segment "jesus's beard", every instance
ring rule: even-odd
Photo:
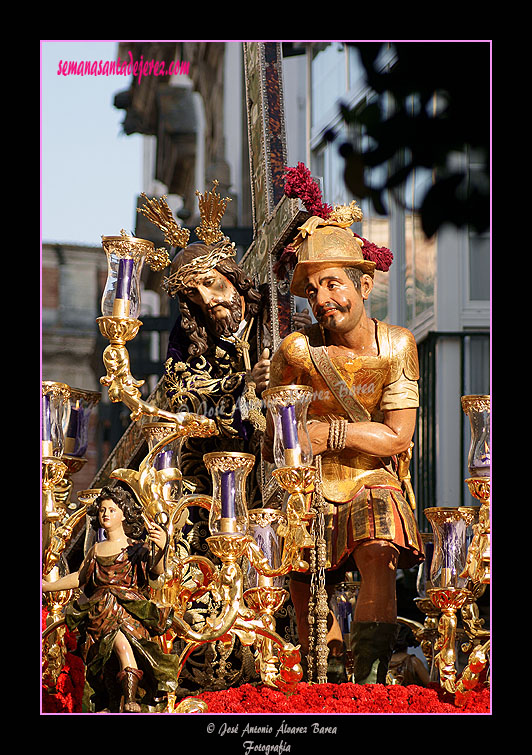
[[[237,331],[242,321],[242,309],[240,295],[235,290],[229,301],[217,301],[215,305],[224,307],[227,313],[223,318],[215,318],[212,313],[209,313],[209,324],[217,337],[229,337]]]

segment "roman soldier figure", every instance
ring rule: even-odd
[[[325,219],[313,215],[304,224],[292,245],[298,254],[291,285],[292,294],[307,298],[317,323],[286,337],[272,358],[270,369],[270,387],[293,384],[311,386],[313,393],[307,416],[314,455],[321,454],[323,496],[326,501],[327,585],[329,593],[355,565],[360,575],[361,583],[351,630],[351,646],[355,664],[352,682],[361,683],[384,683],[397,632],[396,589],[396,568],[409,568],[423,560],[423,548],[413,511],[415,505],[408,470],[418,402],[418,360],[415,340],[409,330],[372,319],[366,314],[365,302],[371,293],[376,263],[363,257],[362,243],[348,227],[361,217],[360,209],[353,203],[348,207],[338,208]],[[308,646],[308,606],[311,575],[292,571],[290,589],[297,617],[299,638],[304,652]],[[272,461],[273,423],[268,415],[263,447],[263,457]],[[332,626],[328,638],[330,650],[341,633]]]

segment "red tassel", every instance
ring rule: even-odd
[[[393,261],[393,254],[387,247],[378,247],[373,243],[355,233],[354,235],[363,242],[362,251],[364,259],[375,262],[376,264],[376,269],[387,273]]]

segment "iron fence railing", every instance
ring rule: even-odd
[[[490,390],[490,334],[488,330],[476,331],[442,332],[431,331],[418,345],[420,372],[419,388],[420,396],[411,473],[418,506],[418,523],[423,531],[430,531],[430,526],[423,515],[424,509],[437,504],[437,480],[438,470],[437,447],[438,415],[437,385],[438,371],[443,365],[438,365],[438,346],[446,339],[452,339],[459,342],[459,378],[460,394],[457,398],[458,408],[461,396],[469,394],[488,394]],[[460,473],[467,476],[467,458],[469,447],[470,428],[468,418],[463,414],[462,430],[456,442],[460,443],[460,458],[462,462]],[[460,489],[460,500],[457,505],[464,505],[466,501],[466,488],[465,483]]]

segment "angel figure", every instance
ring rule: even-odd
[[[163,558],[167,537],[164,529],[155,523],[145,523],[142,507],[128,490],[119,484],[112,487],[104,487],[87,512],[91,518],[91,526],[96,530],[103,528],[106,538],[95,543],[87,553],[79,570],[53,582],[43,582],[43,592],[82,588],[81,594],[69,603],[65,611],[67,628],[80,632],[78,647],[86,666],[86,677],[95,711],[114,712],[137,712],[151,710],[160,703],[168,692],[174,692],[177,685],[177,655],[164,653],[156,637],[165,633],[172,624],[173,610],[169,607],[161,607],[149,599],[149,581],[163,572]]]

